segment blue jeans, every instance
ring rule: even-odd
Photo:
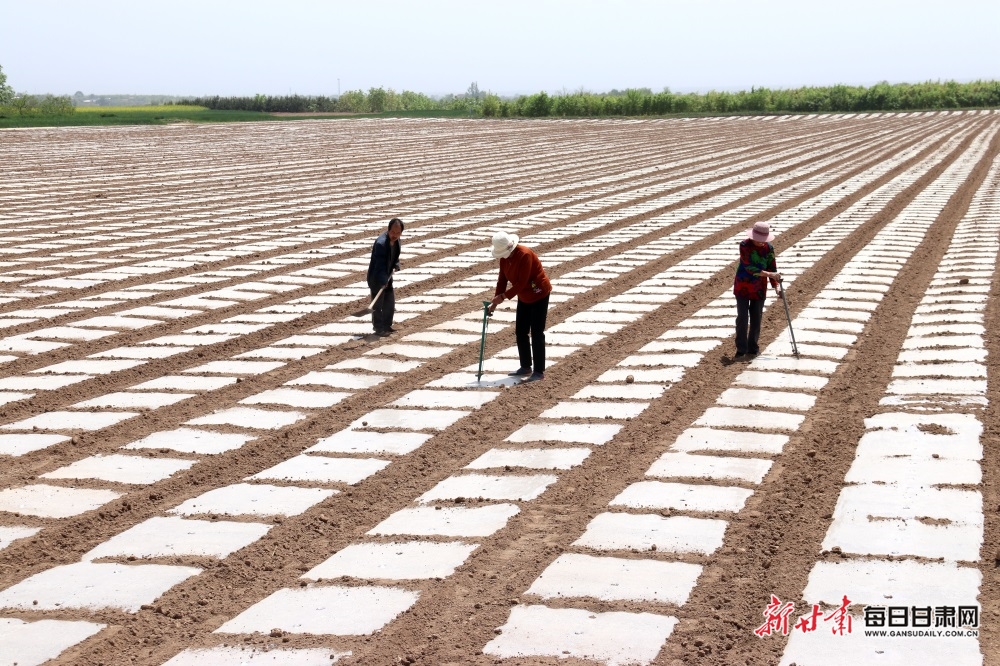
[[[737,297],[736,337],[735,342],[737,353],[746,354],[759,354],[758,341],[765,299],[753,300],[746,298]]]

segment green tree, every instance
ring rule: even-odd
[[[38,103],[39,112],[44,115],[69,115],[74,113],[75,109],[70,96],[59,96],[45,95]]]
[[[854,92],[847,86],[839,84],[829,88],[829,103],[828,107],[822,110],[829,110],[843,112],[856,110],[853,101],[855,97]],[[865,109],[856,109],[859,110],[867,110]]]
[[[530,117],[544,117],[550,115],[552,100],[544,91],[535,95],[529,96],[525,101],[523,108],[523,115]]]
[[[744,104],[746,109],[751,111],[764,112],[769,111],[771,107],[771,92],[766,88],[760,88],[752,87],[750,93],[745,96]]]
[[[401,109],[406,111],[419,110],[428,110],[437,109],[438,105],[435,101],[423,94],[405,90],[399,95],[400,101]]]
[[[390,88],[386,91],[386,98],[384,104],[384,111],[395,112],[402,110],[401,96],[394,89]]]
[[[634,116],[639,115],[642,109],[642,102],[645,91],[642,89],[629,88],[625,92],[623,103],[625,115]]]
[[[0,105],[8,105],[14,100],[14,92],[11,86],[7,85],[7,77],[0,65]]]
[[[372,87],[368,93],[368,102],[369,110],[373,113],[381,113],[387,110],[388,93],[381,87],[377,88]]]
[[[367,101],[364,92],[360,90],[348,91],[342,94],[337,100],[336,109],[339,112],[358,113],[366,111],[366,107]]]
[[[499,97],[491,93],[487,93],[483,98],[481,109],[483,117],[496,117],[500,115],[501,105],[501,101]]]

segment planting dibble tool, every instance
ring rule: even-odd
[[[479,361],[477,375],[477,382],[481,381],[481,377],[483,373],[483,364],[487,327],[490,315],[489,308],[491,301],[483,301],[483,319],[481,339],[479,354]]]
[[[784,287],[781,279],[778,280],[782,290],[782,298],[790,335],[793,353],[796,358],[799,358],[799,355],[793,332],[789,309],[787,301],[787,293]]]

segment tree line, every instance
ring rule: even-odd
[[[376,113],[410,111],[463,110],[469,107],[463,99],[456,105],[454,95],[449,99],[434,99],[423,94],[410,91],[397,92],[391,89],[371,88],[366,94],[363,90],[348,91],[338,97],[292,95],[281,96],[258,95],[251,97],[224,97],[218,96],[181,99],[175,104],[201,106],[215,110],[252,111],[273,113],[280,112],[300,113],[304,112],[323,113]]]
[[[628,116],[686,114],[850,112],[868,112],[972,108],[1000,106],[1000,81],[978,81],[967,83],[948,81],[911,84],[891,84],[883,82],[869,87],[842,85],[788,89],[753,88],[749,91],[693,93],[679,94],[666,90],[660,93],[644,90],[629,89],[618,94],[596,94],[581,92],[550,96],[543,92],[510,100],[488,95],[482,102],[482,115],[503,117],[586,116]]]
[[[464,95],[432,98],[420,93],[380,88],[345,92],[339,98],[300,96],[209,97],[182,100],[177,104],[194,104],[212,109],[275,112],[375,113],[415,111],[464,111],[486,117],[569,117],[636,116],[682,114],[866,112],[1000,107],[1000,81],[929,82],[915,84],[882,82],[869,87],[841,85],[784,89],[754,88],[748,91],[693,93],[654,92],[648,89],[630,89],[606,93],[572,92],[551,95],[545,92],[508,98],[480,92],[474,83]]]
[[[694,93],[654,92],[648,88],[616,90],[605,93],[578,91],[551,95],[545,92],[505,98],[482,90],[474,82],[464,94],[434,98],[412,91],[399,92],[381,87],[346,92],[338,97],[293,95],[283,96],[257,95],[250,97],[202,97],[173,101],[179,105],[191,105],[225,111],[343,113],[450,112],[489,117],[589,117],[687,115],[902,111],[1000,107],[1000,81],[979,81],[964,83],[952,81],[890,84],[884,81],[868,87],[841,85],[784,89],[752,88],[748,91]],[[0,117],[16,115],[69,115],[75,110],[74,99],[68,96],[16,94],[6,82],[6,76],[0,67]]]

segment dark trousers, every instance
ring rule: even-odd
[[[372,321],[375,332],[389,331],[392,325],[393,321],[395,306],[394,288],[392,282],[390,281],[372,308]],[[382,287],[374,287],[369,283],[371,296],[373,299]]]
[[[544,329],[546,321],[549,296],[533,303],[525,303],[519,299],[516,311],[515,334],[520,360],[520,367],[525,368],[533,367],[534,372],[543,373],[545,365],[545,342]]]
[[[765,303],[765,299],[755,300],[737,297],[736,339],[735,343],[737,353],[759,354],[758,340],[760,331],[763,307]]]

